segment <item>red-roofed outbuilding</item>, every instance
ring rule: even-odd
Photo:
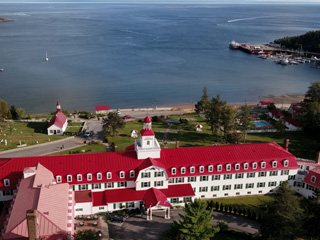
[[[67,119],[67,117],[62,113],[61,108],[59,101],[57,101],[57,110],[56,114],[52,117],[49,123],[49,125],[47,129],[48,133],[48,135],[63,135],[66,129],[68,124]]]

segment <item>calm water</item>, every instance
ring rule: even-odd
[[[259,96],[271,94],[275,95],[301,93],[305,93],[310,83],[320,79],[320,70],[312,68],[307,64],[296,66],[278,66],[271,60],[261,60],[255,56],[228,49],[228,43],[233,39],[239,42],[266,43],[284,36],[299,35],[312,30],[318,30],[320,21],[320,6],[238,5],[134,5],[96,4],[0,4],[0,16],[13,19],[14,22],[0,24],[0,68],[5,68],[4,72],[0,73],[0,96],[10,104],[25,108],[28,113],[46,113],[54,110],[57,98],[61,101],[62,108],[71,111],[78,109],[94,111],[94,106],[108,104],[111,108],[150,107],[171,104],[194,103],[201,97],[203,87],[207,85],[209,96],[221,94],[222,99],[232,102],[258,101]],[[44,62],[46,50],[48,51],[49,63]]]

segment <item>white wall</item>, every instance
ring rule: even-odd
[[[82,215],[88,215],[93,214],[92,209],[92,202],[86,202],[84,203],[75,203],[74,210],[75,216]]]

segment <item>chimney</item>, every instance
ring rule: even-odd
[[[320,164],[320,152],[317,152],[316,159],[315,158],[316,163]]]
[[[176,148],[179,148],[179,141],[176,141]]]
[[[288,151],[289,147],[289,139],[284,139],[283,148]]]
[[[37,212],[37,210],[33,209],[29,209],[31,210],[27,210],[26,215],[28,231],[28,234],[29,240],[36,240],[38,237],[38,229],[36,216]]]

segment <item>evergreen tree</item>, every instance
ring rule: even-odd
[[[244,144],[246,141],[247,133],[246,131],[250,129],[254,126],[251,114],[251,109],[246,103],[244,106],[240,107],[240,128],[244,133]]]
[[[106,130],[107,132],[112,131],[113,136],[115,136],[117,129],[126,127],[125,126],[125,123],[121,117],[116,113],[112,112],[109,112],[107,116],[108,117],[103,120],[103,126]]]
[[[18,118],[17,119],[18,116],[16,108],[14,105],[11,105],[10,108],[10,110],[9,110],[11,114],[13,120],[17,120]]]
[[[207,89],[205,86],[203,89],[203,94],[201,100],[196,103],[195,105],[195,109],[196,113],[204,112],[208,106],[209,102],[207,93]]]
[[[289,184],[285,181],[280,187],[274,194],[274,201],[268,204],[267,209],[267,213],[263,218],[260,230],[263,239],[272,240],[292,240],[296,238],[301,232],[302,209],[300,207],[300,203],[298,198],[290,188]]]
[[[222,120],[223,116],[226,106],[226,102],[221,100],[220,99],[220,95],[217,95],[217,97],[213,97],[211,101],[209,102],[208,106],[205,111],[205,118],[207,123],[210,127],[212,132],[212,134],[217,133],[217,132],[220,128],[222,124]]]
[[[320,81],[316,81],[318,82],[313,82],[309,88],[309,89],[306,93],[304,101],[309,102],[316,102],[320,103]]]
[[[184,208],[184,215],[180,215],[181,220],[179,220],[179,230],[183,235],[183,239],[188,240],[209,240],[219,231],[218,227],[214,228],[211,222],[213,218],[212,215],[212,210],[207,212],[206,207],[206,202],[195,198],[194,202],[188,204],[186,208]]]
[[[318,188],[315,192],[315,197],[311,203],[310,204],[306,212],[305,216],[305,220],[303,226],[304,231],[305,229],[305,234],[309,239],[314,240],[320,240],[320,235],[318,231],[319,231],[320,227],[320,193]]]
[[[318,102],[310,102],[308,105],[306,112],[303,113],[300,118],[300,122],[301,122],[304,128],[304,130],[310,137],[316,141],[316,143],[320,144],[320,103]]]
[[[6,101],[5,101],[1,99],[0,100],[0,121],[2,121],[7,117],[8,109]]]

